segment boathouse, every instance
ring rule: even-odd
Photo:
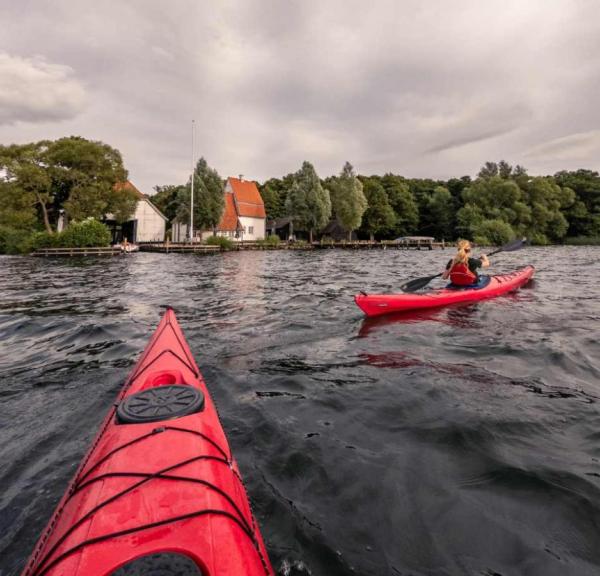
[[[152,203],[150,199],[136,188],[130,181],[114,185],[116,190],[129,190],[133,192],[138,199],[135,212],[131,219],[124,223],[120,224],[115,221],[110,214],[106,216],[105,222],[110,229],[113,235],[113,243],[121,242],[125,237],[130,242],[134,243],[155,242],[163,242],[165,239],[165,230],[167,219],[157,207]]]

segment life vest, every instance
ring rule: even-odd
[[[451,267],[449,276],[452,284],[463,286],[473,284],[477,282],[477,275],[469,269],[468,265],[464,263],[456,263]]]

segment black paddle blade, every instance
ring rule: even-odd
[[[527,245],[528,241],[526,237],[521,239],[517,239],[504,246],[502,249],[503,251],[508,252],[517,250]]]
[[[492,252],[487,256],[490,256],[502,252],[506,252],[515,251],[529,244],[527,238],[523,238],[521,239],[516,239],[510,242],[504,246]]]
[[[423,277],[412,280],[400,286],[400,289],[404,292],[415,292],[424,287],[428,284],[434,279],[442,275],[439,272],[438,274],[426,277]]]

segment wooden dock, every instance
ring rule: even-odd
[[[69,248],[41,248],[32,253],[32,256],[41,257],[67,257],[90,256],[120,256],[126,253],[119,247],[114,247],[91,247]]]
[[[234,242],[231,248],[223,249],[219,246],[200,243],[151,243],[139,245],[139,251],[144,252],[167,253],[185,253],[212,254],[228,250],[234,251],[279,250],[307,250],[330,249],[362,250],[367,249],[396,249],[401,250],[415,249],[419,250],[424,249],[430,250],[438,248],[445,249],[445,243],[421,238],[408,238],[403,240],[381,241],[371,241],[367,240],[353,241],[344,241],[322,240],[311,243],[302,241],[292,242],[281,242],[277,244],[269,244],[262,242],[248,241]],[[123,251],[120,246],[112,247],[56,248],[42,248],[35,251],[32,255],[38,257],[68,257],[91,256],[118,256],[129,253]]]
[[[383,240],[381,241],[341,241],[336,242],[332,241],[323,241],[313,243],[316,248],[326,249],[329,248],[354,249],[392,249],[405,250],[414,249],[419,250],[424,249],[431,250],[440,248],[445,250],[445,243],[441,242],[420,240],[415,240],[391,241]]]
[[[198,243],[150,243],[146,244],[140,244],[140,251],[145,252],[170,253],[215,253],[221,251],[220,246],[210,245]]]
[[[311,244],[303,241],[293,242],[281,242],[277,244],[269,244],[253,241],[242,241],[234,242],[231,248],[223,249],[218,246],[199,243],[162,243],[140,244],[140,251],[164,253],[213,253],[226,250],[234,251],[277,250],[305,250],[328,249],[348,249],[352,250],[365,249],[415,249],[419,250],[424,249],[430,250],[439,248],[444,249],[445,243],[427,239],[407,239],[400,241],[370,241],[366,240],[356,241],[332,241],[326,240],[316,241]]]
[[[222,251],[237,251],[260,250],[313,250],[319,246],[306,243],[289,243],[282,242],[278,245],[267,245],[263,243],[248,241],[234,242],[231,248],[223,249],[220,246],[197,243],[192,244],[186,243],[163,243],[141,244],[140,251],[145,252],[172,253],[214,253]]]

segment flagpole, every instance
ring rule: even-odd
[[[190,211],[190,242],[193,242],[194,236],[194,221],[193,217],[194,201],[194,181],[195,177],[194,156],[195,134],[195,120],[192,120],[192,142],[191,165],[192,169],[191,178],[191,188]]]

